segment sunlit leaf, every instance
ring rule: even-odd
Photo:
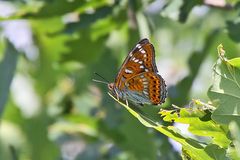
[[[180,159],[180,153],[174,150],[176,146],[170,144],[169,138],[179,142],[182,146],[182,158],[196,160],[221,159],[239,159],[239,80],[240,58],[236,56],[240,47],[235,43],[239,41],[239,3],[235,0],[226,0],[226,4],[214,5],[225,1],[213,2],[207,2],[202,0],[158,1],[80,0],[59,0],[13,1],[1,2],[0,25],[0,106],[1,122],[8,127],[13,123],[21,135],[17,138],[13,135],[18,132],[14,130],[6,134],[6,129],[0,124],[0,131],[4,132],[4,139],[0,139],[0,159],[24,160],[28,159],[39,160],[68,159],[85,160],[92,159],[121,160],[125,159],[136,160],[176,160]],[[91,83],[92,78],[96,79],[94,72],[100,73],[109,82],[113,82],[119,68],[127,54],[140,38],[150,38],[156,50],[156,62],[159,70],[168,85],[168,101],[161,106],[129,107],[118,101],[124,108],[119,107],[106,93],[108,89],[106,85]],[[36,116],[26,118],[22,111],[24,106],[7,97],[11,81],[17,66],[16,73],[27,77],[31,82],[30,86],[39,99],[41,112]],[[210,103],[204,103],[198,100],[197,108],[192,107],[184,108],[191,98],[207,98],[204,91],[208,85],[212,63],[212,55],[218,43],[223,43],[229,52],[227,57],[237,57],[229,60],[219,46],[220,59],[214,67],[214,79],[212,87],[209,91]],[[11,45],[3,43],[7,36],[20,44],[25,44],[26,34],[30,35],[33,39],[26,48],[30,48],[29,55],[33,45],[37,52],[35,59],[28,59],[27,51],[19,60],[15,54],[7,54],[2,50],[11,50]],[[5,20],[21,20],[26,20],[31,27],[27,32],[15,33],[11,27],[5,27],[1,30]],[[184,135],[181,130],[174,126],[174,122],[188,124],[188,131],[193,134],[192,138]],[[166,110],[170,104],[176,104],[181,107],[170,110]],[[34,105],[36,100],[30,98],[28,106]],[[31,97],[20,91],[22,96]],[[166,109],[158,113],[160,107]],[[29,89],[23,85],[20,89]],[[15,34],[9,37],[10,32]],[[13,15],[8,18],[6,14]],[[24,98],[16,97],[23,100],[24,104]],[[18,65],[14,66],[18,60]]]
[[[231,64],[231,65],[235,67],[240,68],[240,57],[236,58],[234,58],[227,61]]]
[[[189,138],[182,135],[181,134],[175,127],[171,126],[164,126],[158,123],[153,121],[148,117],[142,113],[138,111],[131,108],[125,104],[119,101],[114,97],[110,94],[109,95],[120,104],[126,108],[129,112],[130,113],[136,118],[145,126],[151,128],[152,128],[174,140],[180,143],[187,153],[192,159],[205,160],[210,160],[214,158],[214,157],[209,156],[204,150],[204,146],[200,145],[202,144],[200,143],[195,140]]]
[[[80,29],[85,29],[89,27],[91,25],[97,22],[97,21],[101,21],[108,16],[110,16],[112,12],[112,7],[111,7],[106,6],[102,7],[96,10],[94,13],[90,14],[82,14],[80,18],[80,21],[71,23],[68,24],[66,30],[68,32],[72,32],[77,30],[78,31]],[[111,26],[107,26],[105,27],[109,27]]]
[[[228,124],[232,121],[236,121],[239,125],[240,121],[240,69],[233,66],[229,63],[225,57],[223,48],[221,49],[219,54],[220,58],[213,68],[214,74],[214,81],[213,85],[209,88],[208,96],[211,98],[212,102],[216,104],[218,108],[213,112],[212,116],[213,120],[214,120],[219,123]]]
[[[59,0],[53,0],[49,2],[46,1],[41,9],[35,14],[27,15],[29,18],[29,16],[37,18],[49,18],[49,17],[62,15],[73,11],[79,7],[79,3],[86,3],[83,1],[81,2],[77,1]]]
[[[240,129],[239,124],[238,126],[236,122],[231,122],[229,125],[229,127],[231,134],[233,138],[233,143],[235,147],[234,149],[232,146],[232,152],[229,153],[232,157],[236,157],[233,159],[239,159],[240,157]]]
[[[170,109],[170,111],[164,110],[160,111],[161,116],[163,116],[165,121],[182,123],[186,124],[190,124],[188,129],[191,133],[195,135],[202,136],[210,137],[212,138],[212,142],[222,147],[223,147],[227,148],[230,142],[230,140],[226,137],[227,131],[225,131],[223,127],[211,120],[212,119],[205,120],[205,117],[207,117],[209,113],[206,113],[205,111],[198,109],[188,108],[182,108],[184,109],[180,109],[180,111],[176,111],[174,114]]]
[[[64,25],[59,17],[56,18],[42,19],[32,20],[31,22],[33,30],[35,34],[36,39],[35,39],[37,44],[39,48],[39,62],[38,67],[34,68],[36,70],[30,70],[35,74],[37,82],[38,91],[45,94],[45,92],[56,84],[56,79],[58,79],[59,71],[57,67],[60,62],[61,59],[63,54],[69,52],[69,48],[65,45],[69,40],[75,39],[71,36],[66,34],[61,34],[62,29],[63,31]],[[46,77],[48,77],[48,81],[46,81]]]

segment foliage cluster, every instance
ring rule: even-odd
[[[10,0],[0,2],[1,11],[0,16],[0,115],[1,119],[0,128],[0,159],[7,160],[52,160],[56,159],[73,160],[105,159],[122,160],[126,159],[173,160],[182,159],[211,160],[240,159],[240,60],[239,56],[240,28],[240,3],[236,0],[205,1],[201,0],[159,0],[153,1],[121,0],[34,0],[24,1]],[[121,102],[116,103],[107,93],[107,87],[92,83],[94,72],[98,72],[108,79],[114,79],[120,65],[128,52],[140,38],[148,37],[155,46],[156,54],[156,60],[160,73],[165,79],[168,85],[168,98],[166,103],[160,107],[147,106],[139,109],[132,106],[127,106]],[[187,124],[190,135],[186,135],[173,124]],[[175,140],[183,146],[179,154],[171,144],[168,138]],[[221,45],[216,49],[221,42],[224,46],[226,53]],[[10,12],[6,16],[3,12]],[[119,103],[127,109],[120,107]]]

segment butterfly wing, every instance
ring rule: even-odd
[[[166,94],[167,94],[165,81],[163,79],[161,76],[154,72],[143,72],[133,77],[126,81],[125,85],[126,85],[127,98],[134,102],[142,103],[143,104],[147,103],[157,105],[157,104],[161,104],[165,102]]]
[[[115,80],[115,86],[119,91],[123,90],[125,86],[125,82],[134,76],[144,72],[153,72],[157,73],[158,71],[155,62],[155,53],[153,45],[150,43],[148,39],[142,39],[142,40],[138,42],[131,52],[130,52],[125,60],[122,65]]]

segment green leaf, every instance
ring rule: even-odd
[[[91,64],[99,59],[104,50],[104,43],[106,38],[104,37],[97,39],[92,38],[93,32],[92,32],[89,30],[85,30],[79,33],[78,34],[78,39],[67,42],[65,45],[72,49],[63,55],[62,59],[64,62],[71,61],[78,61],[84,64]]]
[[[145,126],[151,128],[152,128],[174,140],[180,143],[185,151],[186,151],[186,154],[193,159],[202,160],[213,160],[213,157],[209,156],[204,150],[204,146],[200,143],[195,140],[192,139],[182,135],[181,134],[175,127],[171,126],[164,126],[158,123],[153,121],[136,108],[134,109],[119,101],[109,93],[110,96],[120,104],[125,107],[128,111],[130,113],[136,118]]]
[[[212,144],[208,145],[205,149],[205,150],[210,156],[214,158],[214,160],[229,160],[231,159],[227,157],[226,154],[226,150],[222,148],[219,147],[219,146]]]
[[[231,65],[235,67],[240,68],[240,57],[236,58],[234,58],[227,61],[231,64]]]
[[[0,118],[4,108],[5,104],[8,98],[9,88],[13,78],[16,68],[18,57],[19,53],[17,51],[13,46],[11,43],[7,42],[7,46],[5,52],[4,58],[2,60],[0,64],[0,75],[1,79],[0,84]]]
[[[235,148],[232,148],[232,152],[230,152],[231,157],[236,157],[232,159],[240,159],[240,129],[239,124],[238,126],[236,122],[231,122],[229,125],[230,132],[233,139],[233,143]]]
[[[224,124],[228,124],[232,121],[236,121],[239,125],[240,123],[240,69],[235,67],[229,63],[229,61],[225,57],[223,48],[220,47],[219,54],[220,59],[218,60],[213,69],[214,73],[214,81],[208,92],[208,96],[212,101],[218,108],[213,112],[212,117],[216,122]]]
[[[186,124],[190,124],[188,129],[192,134],[200,136],[204,136],[212,138],[212,143],[216,144],[222,147],[227,148],[231,141],[227,138],[226,133],[227,135],[227,131],[224,130],[223,127],[211,120],[205,120],[205,116],[206,117],[211,113],[207,113],[204,111],[199,109],[187,108],[182,108],[184,109],[180,109],[179,113],[175,112],[176,113],[172,113],[173,111],[169,110],[171,111],[164,110],[160,111],[161,116],[164,116],[163,120],[165,121],[172,122],[177,122]]]
[[[37,13],[33,14],[26,14],[25,17],[43,18],[47,18],[55,16],[59,16],[75,11],[75,10],[82,11],[82,12],[87,10],[88,9],[94,9],[94,8],[99,6],[100,5],[107,4],[107,1],[105,0],[92,0],[89,2],[88,2],[81,0],[82,2],[77,1],[59,0],[53,0],[49,2],[45,2],[45,3],[43,6]]]
[[[30,67],[30,71],[34,71],[35,77],[34,77],[37,81],[36,85],[38,86],[37,90],[38,90],[40,94],[45,94],[47,90],[48,90],[56,84],[59,74],[60,71],[56,67],[61,59],[61,57],[64,53],[69,52],[69,49],[65,44],[69,41],[73,39],[73,37],[69,35],[65,34],[61,34],[61,32],[64,28],[64,24],[62,22],[60,17],[56,17],[54,18],[42,19],[32,20],[30,21],[36,38],[36,42],[38,46],[39,50],[39,62],[38,60],[39,65],[32,67]],[[48,81],[46,81],[46,77],[48,77]]]
[[[88,27],[95,23],[99,20],[101,20],[101,21],[108,16],[110,16],[112,14],[113,8],[111,7],[106,6],[96,9],[96,11],[92,14],[82,14],[81,16],[81,20],[77,22],[71,23],[68,24],[67,27],[66,31],[68,32],[79,31],[79,29],[90,28]],[[107,28],[112,26],[104,26],[107,27]]]
[[[194,7],[197,5],[198,5],[202,4],[202,0],[195,0],[187,1],[189,0],[184,0],[184,1],[180,9],[179,20],[180,22],[184,23],[187,19],[189,14],[193,8]]]
[[[240,37],[238,36],[240,33],[239,26],[240,28],[240,21],[239,23],[236,19],[236,21],[229,21],[227,22],[227,26],[228,34],[231,39],[236,42],[240,42]]]
[[[69,51],[69,49],[65,44],[66,42],[71,40],[74,39],[74,38],[67,34],[63,34],[62,31],[63,30],[65,26],[60,17],[52,17],[54,18],[39,19],[35,19],[30,21],[33,30],[35,34],[37,44],[38,44],[40,51],[40,53],[43,53],[46,57],[47,55],[47,60],[51,61],[59,61],[62,54]]]

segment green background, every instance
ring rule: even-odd
[[[156,50],[156,61],[159,72],[166,81],[168,89],[168,97],[163,106],[144,106],[143,110],[161,123],[165,124],[157,114],[160,108],[170,108],[172,104],[182,107],[189,106],[191,99],[200,99],[206,103],[215,96],[207,95],[207,91],[213,82],[212,75],[212,69],[218,57],[217,47],[221,42],[227,52],[227,57],[231,58],[239,56],[240,29],[240,5],[237,0],[220,1],[226,4],[213,2],[209,3],[199,0],[159,0],[155,1],[121,0],[37,0],[13,0],[11,1],[0,1],[0,5],[11,6],[14,11],[7,16],[0,13],[0,109],[0,159],[7,160],[93,160],[97,159],[108,160],[157,160],[174,160],[181,159],[181,155],[173,147],[166,136],[144,126],[131,116],[128,111],[117,103],[107,94],[108,90],[106,85],[94,83],[92,79],[98,79],[94,73],[98,73],[110,81],[114,80],[120,66],[128,53],[141,38],[149,38]],[[213,119],[217,121],[224,118],[217,114],[219,110],[214,115]],[[231,124],[232,129],[238,128]],[[26,43],[25,38],[30,38]],[[233,102],[238,104],[239,100]]]

